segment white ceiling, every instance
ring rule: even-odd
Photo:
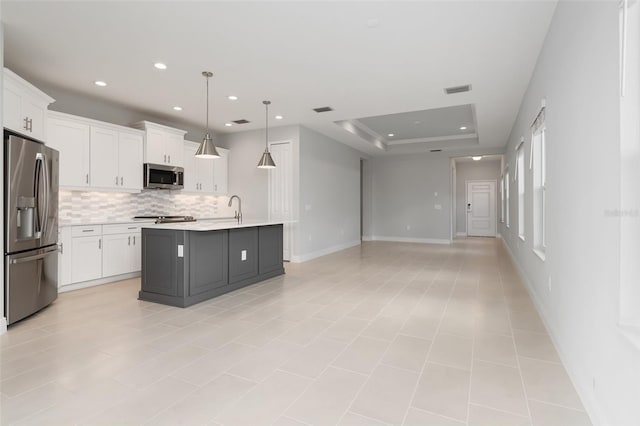
[[[2,0],[2,17],[5,27],[5,65],[22,76],[119,103],[180,122],[204,126],[204,69],[214,72],[211,89],[212,125],[218,133],[264,128],[263,99],[272,100],[271,115],[282,114],[284,119],[270,122],[274,125],[302,124],[374,156],[392,152],[336,125],[337,121],[470,104],[475,106],[479,147],[504,147],[555,9],[555,1],[301,2],[183,2],[179,1],[43,2]],[[472,83],[472,92],[446,96],[442,88]],[[244,118],[253,122],[245,126],[224,127],[224,122]],[[334,111],[317,115],[312,107],[333,106]],[[164,72],[152,67],[159,60],[169,65]],[[101,89],[92,83],[100,78],[110,85]],[[239,97],[238,102],[226,100],[231,93]],[[181,105],[184,111],[174,112],[172,106]]]

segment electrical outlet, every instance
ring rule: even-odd
[[[434,207],[435,210],[442,210],[442,205],[438,204],[435,204]]]
[[[241,253],[241,261],[246,261],[247,259],[247,250],[242,250]]]
[[[184,246],[182,245],[178,245],[178,252],[177,254],[179,258],[183,258],[184,256]]]

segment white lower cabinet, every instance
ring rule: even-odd
[[[129,224],[95,225],[61,227],[59,233],[60,252],[59,261],[59,287],[101,279],[106,283],[110,277],[141,271],[141,226],[138,222]]]
[[[94,235],[83,237],[72,237],[72,270],[71,277],[73,283],[94,280],[102,277],[102,235]]]
[[[72,282],[72,264],[71,262],[72,256],[71,252],[72,248],[72,242],[71,227],[59,227],[58,238],[59,246],[60,248],[58,256],[59,261],[58,274],[58,288],[69,284]]]
[[[140,245],[141,242],[139,225],[103,225],[104,242],[103,259],[103,277],[124,274],[139,271],[140,267],[141,250]]]

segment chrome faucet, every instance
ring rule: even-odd
[[[234,219],[237,219],[238,223],[242,223],[242,215],[241,200],[239,196],[237,195],[232,195],[229,200],[228,206],[231,207],[233,199],[236,198],[238,201],[238,210],[235,211]]]

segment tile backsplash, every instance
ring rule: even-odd
[[[197,194],[182,194],[177,191],[161,190],[152,190],[139,193],[93,192],[59,190],[59,220],[61,225],[104,222],[114,222],[127,221],[137,215],[189,215],[202,218],[219,216],[219,205],[223,207],[229,198],[225,196],[201,195]]]

